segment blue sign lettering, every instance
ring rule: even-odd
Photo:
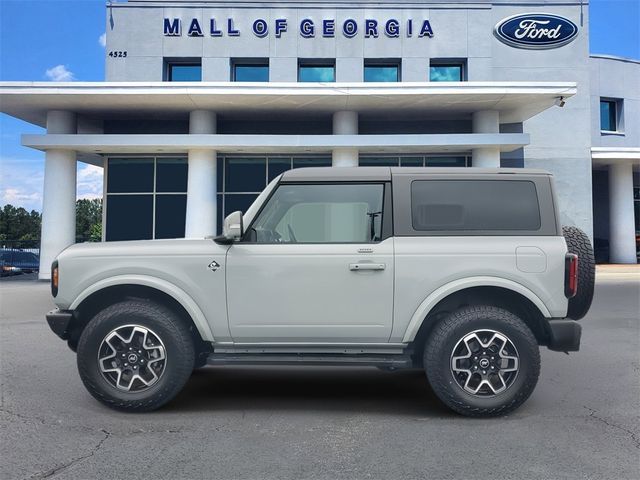
[[[267,22],[262,19],[258,19],[254,21],[252,26],[252,30],[255,35],[259,37],[265,37],[268,33],[268,29]]]
[[[332,20],[323,20],[323,36],[326,37],[334,37],[335,33],[335,20],[331,19]]]
[[[172,20],[165,18],[164,21],[164,36],[181,36],[181,23],[180,19],[176,18]]]
[[[229,18],[227,24],[227,32],[228,36],[240,36],[240,31],[235,29],[234,27],[234,23],[232,18]]]
[[[275,22],[275,34],[277,38],[280,38],[282,33],[287,31],[287,23],[286,19],[276,19]]]
[[[386,35],[391,38],[395,38],[399,37],[399,35],[400,25],[398,21],[394,19],[391,19],[386,22],[385,27],[385,35]]]
[[[426,36],[430,38],[433,37],[434,34],[430,24],[429,20],[424,20],[419,34],[419,37],[424,37]]]
[[[566,18],[556,15],[541,13],[526,13],[509,17],[500,21],[494,28],[494,34],[501,42],[513,47],[527,49],[546,49],[557,48],[567,44],[574,40],[578,33],[578,26]]]
[[[210,21],[210,35],[214,37],[221,37],[223,33],[222,32],[222,31],[216,28],[216,22],[215,18],[211,18]]]
[[[191,22],[188,31],[188,36],[193,36],[202,37],[203,35],[199,22],[197,18],[193,18]]]
[[[313,38],[315,35],[315,28],[312,20],[308,19],[305,19],[301,21],[300,27],[300,31],[301,35],[305,38]]]
[[[366,19],[365,22],[365,37],[367,38],[372,37],[377,38],[378,36],[378,29],[377,31],[378,24],[377,20],[371,19]]]
[[[350,38],[354,37],[357,33],[358,28],[357,23],[355,20],[351,19],[347,19],[343,24],[343,35],[348,38]]]

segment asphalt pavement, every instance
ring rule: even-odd
[[[232,479],[420,479],[640,479],[640,272],[633,269],[599,275],[594,305],[583,323],[582,351],[568,355],[543,349],[541,378],[533,395],[519,410],[503,418],[469,419],[451,413],[437,401],[421,371],[385,372],[370,368],[287,368],[209,367],[196,371],[182,393],[164,409],[148,414],[120,414],[101,405],[86,392],[78,376],[73,352],[48,329],[43,314],[52,307],[48,284],[17,277],[0,281],[0,479],[155,479],[192,478]]]

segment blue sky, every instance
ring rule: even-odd
[[[104,48],[100,37],[105,33],[106,0],[0,0],[0,81],[100,81],[104,79]],[[43,130],[0,113],[0,206],[7,203],[41,211],[44,168],[44,153],[20,146],[21,133],[39,133]],[[590,32],[591,52],[635,58],[640,58],[640,0],[590,0]],[[102,173],[100,168],[78,163],[78,198],[100,197],[102,190]]]

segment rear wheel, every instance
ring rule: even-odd
[[[130,411],[149,411],[159,408],[176,396],[188,379],[193,369],[195,356],[193,341],[188,329],[172,311],[163,306],[143,300],[131,300],[112,305],[98,313],[89,323],[83,332],[78,343],[77,358],[79,372],[84,385],[95,398],[110,407]]]
[[[531,394],[537,382],[540,366],[539,348],[536,339],[523,321],[508,311],[493,306],[468,306],[452,313],[434,328],[425,345],[424,364],[428,380],[435,394],[452,410],[467,416],[492,416],[503,415],[519,407]]]

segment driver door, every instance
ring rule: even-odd
[[[388,342],[392,327],[394,262],[390,212],[390,187],[382,183],[343,183],[285,184],[279,185],[249,229],[243,241],[234,244],[228,249],[226,266],[228,315],[229,326],[234,342],[264,343],[268,342],[353,343]]]

